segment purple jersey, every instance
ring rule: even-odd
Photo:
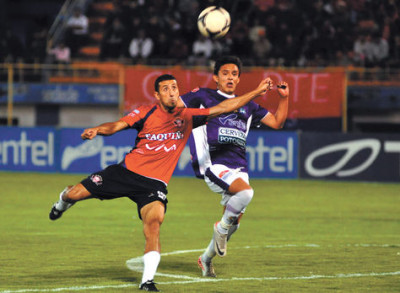
[[[192,165],[197,177],[203,177],[205,171],[210,165],[217,164],[222,164],[233,169],[240,168],[244,172],[248,171],[246,156],[246,140],[250,127],[260,125],[260,121],[267,115],[268,111],[252,101],[234,112],[221,115],[208,121],[206,125],[193,129],[189,142],[192,159]],[[209,108],[218,104],[226,99],[233,97],[216,90],[205,88],[200,88],[181,96],[181,98],[187,108]]]

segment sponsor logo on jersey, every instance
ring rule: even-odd
[[[246,133],[237,129],[220,127],[218,130],[218,142],[221,144],[231,144],[236,145],[241,147],[245,147],[246,145]]]
[[[224,175],[229,172],[229,170],[225,170],[221,172],[220,173],[218,176],[219,178],[223,178]]]
[[[100,176],[102,175],[95,174],[91,176],[90,179],[91,181],[97,185],[97,186],[102,185],[103,181],[102,177]]]
[[[236,120],[238,116],[237,114],[230,114],[224,117],[220,117],[219,120],[222,124],[223,125],[234,127],[236,127],[244,131],[245,129],[246,131],[246,125],[243,121],[239,120]]]
[[[168,147],[164,145],[166,144],[159,145],[152,147],[148,145],[150,144],[147,144],[145,145],[148,150],[151,150],[158,151],[163,149],[165,152],[175,151],[177,148],[175,144],[168,148]]]
[[[194,88],[191,92],[195,93],[196,92],[200,90],[200,89],[201,88],[198,87]]]
[[[176,140],[183,139],[184,136],[182,132],[178,131],[176,132],[170,133],[152,134],[145,134],[145,138],[148,140],[157,141],[172,140]]]

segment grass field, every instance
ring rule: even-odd
[[[208,244],[212,231],[212,224],[220,218],[219,196],[210,192],[202,180],[190,178],[173,178],[169,187],[169,205],[161,235],[162,245],[162,258],[155,281],[162,292],[400,292],[400,184],[351,183],[293,180],[251,180],[256,193],[243,218],[240,229],[229,242],[228,255],[224,258],[214,258],[214,264],[218,277],[214,279],[201,278],[196,262],[203,248]],[[141,223],[137,216],[136,206],[127,199],[107,201],[90,200],[79,203],[65,213],[59,221],[51,222],[48,218],[48,212],[64,186],[80,181],[84,175],[16,173],[0,172],[0,292],[140,292],[137,287],[141,279],[141,273],[134,270],[139,267],[138,260],[143,254],[144,242]],[[131,269],[126,266],[127,260]]]

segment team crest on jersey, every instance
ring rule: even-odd
[[[175,126],[179,128],[183,126],[184,124],[184,120],[180,118],[178,118],[173,122]]]
[[[91,181],[97,185],[97,186],[102,185],[103,181],[102,177],[100,176],[102,175],[95,174],[90,177]]]
[[[194,88],[191,92],[195,93],[196,92],[200,90],[200,89],[201,88],[198,87]]]
[[[236,114],[238,112],[242,114],[246,114],[246,110],[244,108],[240,108],[240,109],[234,111]]]

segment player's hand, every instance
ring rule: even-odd
[[[287,98],[289,95],[289,87],[287,82],[282,81],[277,84],[277,88],[278,92],[282,99],[283,98]]]
[[[265,93],[273,88],[273,83],[272,79],[268,77],[268,78],[265,79],[261,81],[261,82],[257,88],[257,90],[259,93],[259,95],[264,95]]]
[[[89,129],[85,129],[81,135],[81,138],[84,140],[88,139],[90,140],[94,138],[97,134],[97,128],[87,128]]]

